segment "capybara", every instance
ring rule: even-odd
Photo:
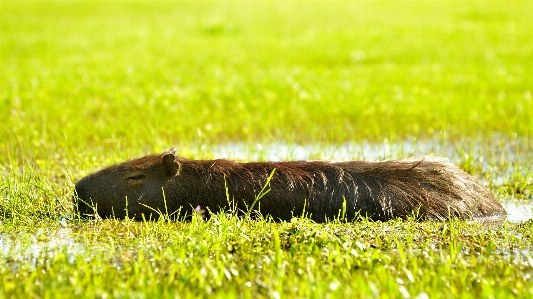
[[[213,213],[232,210],[241,214],[250,211],[258,211],[264,216],[270,216],[277,222],[304,215],[319,223],[341,217],[346,220],[353,220],[360,216],[383,221],[395,218],[405,218],[413,216],[420,220],[444,220],[454,217],[462,219],[499,219],[505,217],[506,211],[484,186],[473,177],[442,158],[426,157],[405,160],[380,162],[360,161],[333,162],[321,161],[256,162],[242,163],[224,159],[212,160],[194,160],[175,156],[175,150],[171,149],[161,154],[150,155],[105,168],[82,179],[75,186],[75,203],[78,213],[83,217],[97,214],[103,218],[156,219],[163,215],[185,216],[200,208]],[[264,196],[256,201],[265,185]]]

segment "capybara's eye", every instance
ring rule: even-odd
[[[145,174],[141,174],[139,175],[131,176],[126,178],[127,181],[134,180],[140,180],[145,178],[146,176]]]

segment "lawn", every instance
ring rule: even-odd
[[[445,156],[486,184],[500,201],[530,207],[533,199],[533,28],[531,24],[532,1],[208,1],[0,1],[0,298],[96,298],[204,297],[337,298],[344,296],[367,298],[499,298],[506,297],[533,298],[533,220],[495,223],[390,221],[317,224],[297,217],[287,223],[274,223],[267,218],[248,219],[222,213],[206,221],[199,215],[188,222],[164,221],[141,223],[115,220],[95,221],[77,219],[72,210],[72,187],[78,179],[106,165],[175,147],[179,155],[191,158],[230,158],[244,161],[277,159],[393,159],[430,154]]]

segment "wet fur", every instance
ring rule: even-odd
[[[236,206],[239,211],[247,211],[257,197],[273,171],[273,175],[267,187],[271,190],[253,207],[265,215],[270,215],[276,220],[289,220],[295,216],[306,215],[315,221],[322,222],[337,218],[345,206],[345,219],[354,220],[359,215],[382,221],[397,218],[405,218],[416,215],[422,220],[444,220],[454,216],[462,219],[503,218],[506,213],[502,206],[481,183],[473,177],[442,158],[428,157],[407,160],[378,162],[362,161],[331,162],[323,161],[256,162],[242,163],[229,160],[192,160],[175,156],[174,151],[170,150],[164,153],[145,157],[115,165],[86,177],[76,184],[76,193],[81,200],[77,203],[80,214],[93,214],[95,205],[99,216],[123,218],[127,216],[140,219],[144,213],[145,218],[156,217],[155,210],[170,214],[181,209],[181,214],[190,213],[197,206],[215,212]],[[226,186],[229,194],[229,203],[226,194]],[[126,210],[126,196],[129,204]]]

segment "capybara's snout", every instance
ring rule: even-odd
[[[90,183],[92,181],[92,177],[90,176],[81,180],[75,185],[74,189],[74,193],[72,198],[74,205],[74,210],[75,214],[82,218],[86,218],[94,214],[94,210],[92,206],[91,207]]]

